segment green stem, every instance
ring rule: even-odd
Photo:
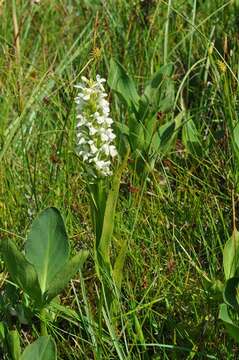
[[[46,309],[44,308],[42,308],[40,312],[40,326],[41,336],[46,336],[48,335],[46,323]]]
[[[101,235],[104,217],[104,213],[105,209],[107,194],[104,184],[102,180],[98,180],[93,184],[88,184],[88,192],[90,196],[91,216],[95,234],[96,242],[95,240],[95,245],[96,249],[98,247]]]
[[[111,267],[110,256],[110,249],[112,236],[114,227],[115,213],[119,192],[120,183],[123,170],[124,170],[127,164],[128,159],[129,155],[129,148],[128,148],[122,163],[114,175],[112,181],[112,185],[109,191],[107,198],[104,215],[102,230],[101,236],[98,248],[98,259],[101,258],[103,263],[98,265],[102,266],[106,266],[105,270]]]

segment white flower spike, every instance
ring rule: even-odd
[[[93,171],[96,177],[104,177],[112,175],[111,166],[111,159],[118,155],[116,148],[112,143],[116,136],[115,135],[111,126],[113,122],[110,116],[110,110],[109,103],[106,98],[107,96],[103,84],[106,80],[97,75],[96,77],[96,81],[90,80],[85,77],[82,77],[82,83],[75,86],[79,91],[75,100],[77,108],[77,122],[76,126],[77,146],[77,153],[82,159]]]

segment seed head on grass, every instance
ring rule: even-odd
[[[222,60],[217,60],[217,64],[219,69],[222,74],[226,73],[227,67],[225,63],[226,62],[220,61]]]
[[[115,146],[113,145],[113,141],[116,137],[111,126],[113,122],[112,118],[110,116],[110,110],[109,103],[106,98],[107,96],[103,84],[106,80],[97,75],[96,77],[96,81],[82,77],[82,82],[75,87],[79,89],[79,91],[75,100],[77,105],[77,153],[82,160],[89,169],[91,174],[95,177],[104,177],[112,175],[111,165],[111,161],[113,157],[117,156],[117,151]]]

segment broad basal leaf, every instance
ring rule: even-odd
[[[20,358],[20,360],[55,360],[57,359],[56,348],[55,342],[48,336],[40,336],[36,341],[29,345],[27,347]]]
[[[40,285],[43,294],[48,289],[48,285],[51,283],[57,273],[64,265],[68,259],[69,253],[69,245],[64,223],[60,213],[56,208],[48,208],[41,213],[33,222],[26,242],[26,256],[29,262],[34,265],[37,272]]]
[[[33,265],[29,263],[22,253],[18,250],[15,244],[10,239],[6,240],[1,240],[1,247],[2,257],[13,282],[15,283],[29,295],[34,301],[39,302],[41,298],[41,292],[38,280],[36,271]]]
[[[71,260],[66,263],[63,267],[56,275],[52,282],[49,284],[47,292],[44,295],[44,299],[47,304],[62,291],[73,277],[74,277],[75,273],[81,269],[88,256],[88,251],[81,251],[80,253],[74,256]]]

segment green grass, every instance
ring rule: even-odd
[[[164,117],[163,122],[171,120],[184,105],[196,125],[202,144],[200,153],[190,153],[182,144],[182,133],[179,132],[177,146],[164,157],[160,153],[155,168],[145,189],[141,187],[133,170],[129,168],[124,174],[116,216],[115,239],[128,242],[128,250],[124,272],[121,299],[121,312],[116,333],[110,315],[104,307],[100,314],[99,284],[96,277],[92,256],[87,262],[82,275],[73,280],[61,297],[61,304],[52,304],[52,310],[55,316],[47,325],[57,344],[58,359],[238,359],[239,348],[226,333],[223,324],[218,318],[218,309],[223,297],[213,287],[215,280],[223,280],[222,249],[232,230],[232,195],[235,199],[237,224],[238,194],[236,186],[238,160],[233,149],[231,133],[238,119],[238,37],[239,31],[237,2],[184,0],[164,1],[149,0],[139,1],[113,0],[99,1],[99,7],[89,7],[89,1],[71,0],[42,0],[39,5],[30,6],[30,1],[7,0],[0,2],[0,238],[11,237],[21,243],[34,216],[48,206],[57,206],[63,214],[74,251],[80,248],[88,248],[93,256],[93,234],[90,220],[89,205],[80,165],[75,154],[75,125],[74,86],[82,74],[93,77],[98,73],[107,78],[110,57],[119,60],[136,82],[140,91],[155,71],[166,62],[173,62],[177,96],[174,109]],[[127,119],[131,115],[114,94],[110,98],[113,118],[118,120]],[[23,347],[36,336],[39,330],[37,324],[31,329],[21,329]],[[224,75],[218,61],[225,62],[227,67]],[[4,287],[5,272],[2,265],[1,286]],[[18,30],[14,29],[14,15],[17,20]],[[128,183],[139,190],[131,192]],[[211,41],[215,47],[209,55]]]

